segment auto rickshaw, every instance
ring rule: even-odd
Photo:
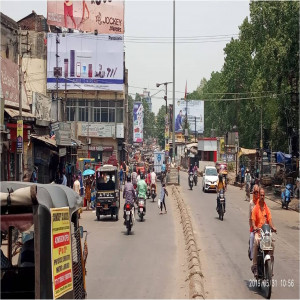
[[[86,298],[86,283],[85,285],[87,250],[87,231],[84,238],[84,230],[79,224],[78,210],[82,205],[82,200],[73,190],[63,185],[49,184],[38,184],[26,182],[7,182],[0,182],[1,188],[0,198],[1,202],[1,298],[54,299],[66,298],[71,299],[79,299]]]
[[[120,199],[120,189],[118,177],[118,171],[117,167],[110,165],[104,165],[96,170],[96,187],[97,191],[96,198],[96,212],[97,220],[100,221],[100,215],[110,215],[112,220],[115,215],[117,222],[119,217]]]

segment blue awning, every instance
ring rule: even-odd
[[[276,156],[277,163],[286,163],[284,164],[289,163],[287,164],[291,163],[291,161],[292,155],[283,153],[282,152],[278,152],[277,151]]]

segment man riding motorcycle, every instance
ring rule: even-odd
[[[126,218],[125,211],[125,206],[128,202],[134,209],[135,193],[135,192],[133,184],[131,182],[131,177],[128,173],[127,178],[127,182],[124,187],[123,194],[123,199],[125,199],[124,208],[124,215],[123,215],[124,221],[125,219]],[[125,220],[124,222],[124,226],[125,224]]]
[[[217,206],[216,208],[217,212],[220,204],[219,192],[222,190],[223,190],[225,196],[226,185],[225,180],[223,178],[222,174],[219,174],[217,182]],[[226,211],[226,200],[224,196],[224,214]]]
[[[157,177],[155,171],[154,173],[154,169],[153,167],[153,171],[152,171],[150,176],[151,178],[151,190],[154,186],[155,190],[155,195],[156,193],[156,181]]]
[[[255,277],[257,277],[257,261],[258,247],[260,240],[260,232],[257,230],[260,228],[266,223],[270,225],[271,229],[275,232],[277,232],[277,231],[273,224],[271,213],[265,202],[265,192],[263,188],[261,188],[259,194],[259,199],[252,212],[251,216],[253,229],[255,233],[254,239],[253,252],[253,264],[251,268],[252,271]],[[274,258],[274,244],[272,240],[272,245],[273,249],[272,252],[271,257]]]
[[[147,185],[144,179],[145,179],[144,173],[142,171],[140,175],[141,178],[138,183],[137,186],[138,197],[136,198],[140,199],[138,198],[143,198],[145,201],[145,205],[144,208],[146,213],[146,197],[147,189]]]

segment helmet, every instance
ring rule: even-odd
[[[140,174],[140,178],[143,179],[145,179],[144,173],[142,171]]]
[[[127,182],[131,182],[131,175],[129,173],[127,176]]]

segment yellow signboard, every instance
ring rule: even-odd
[[[224,138],[220,138],[220,154],[224,154],[225,152],[225,143]]]
[[[52,257],[52,274],[53,290],[54,300],[60,297],[68,292],[73,290],[72,264],[71,241],[70,224],[69,209],[67,206],[66,208],[55,208],[51,209],[52,241],[51,239]]]
[[[165,146],[165,151],[169,151],[170,149],[169,144],[168,142]]]

